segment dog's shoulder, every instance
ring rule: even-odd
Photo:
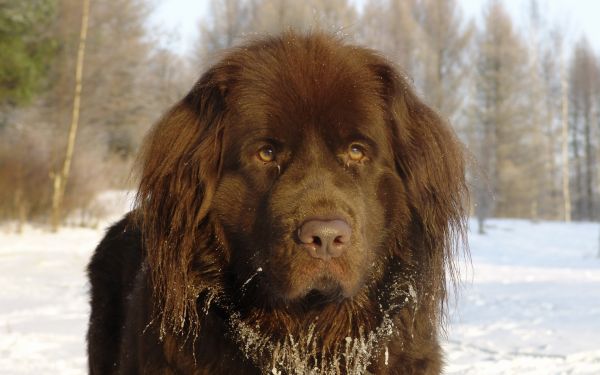
[[[133,289],[143,261],[143,251],[140,231],[135,224],[133,214],[129,213],[122,219],[110,227],[101,241],[96,248],[87,269],[90,284],[91,304],[92,309],[89,326],[88,335],[89,366],[90,374],[101,374],[114,373],[122,338],[122,328],[125,323],[128,298]]]
[[[105,235],[96,248],[88,266],[88,275],[92,281],[96,278],[102,278],[107,277],[125,286],[133,281],[132,275],[135,275],[140,268],[143,256],[141,234],[136,224],[132,213],[128,213],[119,221],[108,228]],[[117,281],[115,278],[115,273],[121,274]]]

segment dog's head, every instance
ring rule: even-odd
[[[391,267],[402,268],[415,284],[416,293],[430,297],[419,299],[433,311],[445,297],[445,270],[452,260],[456,235],[463,227],[465,188],[461,148],[449,126],[438,115],[419,100],[408,83],[385,59],[366,49],[351,46],[326,35],[289,35],[257,41],[228,52],[217,64],[207,71],[184,99],[173,107],[153,129],[143,148],[138,210],[152,281],[164,324],[176,330],[188,319],[197,319],[197,299],[205,293],[225,294],[239,305],[284,306],[318,306],[336,301],[373,299],[374,290],[385,287]]]

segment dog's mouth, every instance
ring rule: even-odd
[[[335,257],[315,257],[302,245],[295,244],[291,245],[285,241],[272,241],[279,245],[264,246],[269,250],[258,254],[252,261],[256,270],[260,265],[261,272],[249,283],[258,283],[257,288],[262,295],[274,303],[317,303],[338,301],[354,297],[362,287],[369,274],[369,256],[370,252],[360,242],[349,244],[345,253]],[[244,280],[251,277],[244,274]]]
[[[248,258],[242,257],[236,258],[235,265],[241,278],[236,281],[242,295],[255,296],[258,300],[246,302],[251,303],[280,305],[301,304],[316,305],[337,302],[352,298],[360,291],[370,274],[371,258],[374,254],[369,248],[362,232],[357,229],[350,235],[344,232],[350,228],[342,220],[320,217],[305,220],[299,238],[293,236],[299,231],[293,231],[288,228],[277,227],[271,230],[268,237],[255,242],[257,250]],[[323,248],[330,245],[333,249]],[[360,228],[354,223],[354,228]]]
[[[330,284],[323,288],[315,288],[310,290],[301,300],[302,304],[311,307],[315,307],[327,305],[333,303],[338,303],[348,297],[344,292],[343,288],[338,284],[333,282]]]
[[[288,286],[281,289],[277,288],[281,297],[288,302],[300,302],[304,304],[316,305],[337,302],[354,296],[360,288],[362,284],[360,277],[336,262],[311,262],[311,263],[299,265],[289,274],[285,276],[283,282],[280,286]]]

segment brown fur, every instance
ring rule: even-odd
[[[135,213],[117,227],[139,234],[143,256],[135,276],[128,276],[129,299],[121,301],[124,330],[117,332],[119,362],[115,372],[223,374],[278,371],[302,374],[321,373],[439,374],[443,363],[438,338],[447,290],[446,274],[455,277],[454,263],[464,231],[466,194],[462,148],[447,123],[416,97],[412,88],[387,60],[369,50],[346,44],[328,35],[286,35],[252,42],[230,51],[200,79],[188,95],[165,115],[148,136],[140,160],[141,177]],[[327,217],[339,213],[353,228],[353,242],[345,255],[327,265],[305,255],[294,241],[295,228],[309,216]],[[110,246],[101,244],[89,268],[92,281],[92,316],[89,335],[91,372],[108,355],[96,322],[107,320],[108,313],[96,302],[103,286],[93,278],[111,265]],[[253,158],[254,140],[268,139],[277,144],[277,165],[262,165]],[[349,143],[358,140],[366,144],[366,158],[358,164],[343,154]]]

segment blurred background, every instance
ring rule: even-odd
[[[600,6],[589,2],[500,1],[406,0],[334,0],[330,1],[260,0],[188,1],[125,0],[95,1],[88,5],[86,25],[82,25],[85,0],[1,0],[0,13],[0,221],[37,222],[58,226],[74,212],[82,224],[93,221],[103,210],[92,203],[99,192],[109,189],[131,189],[133,181],[129,177],[133,159],[145,132],[158,117],[187,92],[218,51],[256,35],[290,29],[330,31],[352,41],[381,51],[403,68],[425,100],[451,122],[471,154],[472,213],[478,217],[510,217],[557,220],[598,220],[600,216],[600,170],[597,162],[600,155],[600,38],[598,25],[582,23],[591,14],[600,14]],[[87,33],[84,46],[80,43],[83,30]],[[81,84],[81,92],[75,94],[77,84]]]
[[[600,2],[580,0],[187,0],[0,0],[0,303],[0,373],[5,374],[86,374],[85,334],[89,315],[86,265],[106,226],[130,209],[136,182],[131,172],[140,143],[150,126],[172,105],[181,98],[223,49],[250,38],[293,28],[299,30],[322,30],[381,51],[402,68],[426,102],[449,120],[467,148],[469,163],[468,177],[472,195],[469,240],[472,257],[461,263],[463,281],[442,340],[446,355],[446,375],[547,374],[600,374],[600,224]]]

